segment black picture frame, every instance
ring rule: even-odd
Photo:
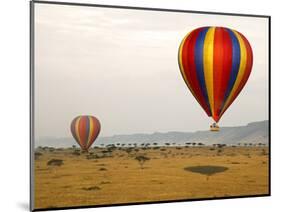
[[[69,209],[97,208],[100,207],[124,206],[135,205],[151,204],[168,203],[185,202],[194,201],[215,200],[232,199],[241,198],[260,197],[264,197],[271,196],[271,16],[267,15],[247,14],[219,12],[202,11],[186,10],[172,9],[156,8],[138,7],[115,5],[106,5],[98,4],[80,3],[66,2],[46,1],[42,1],[32,0],[29,2],[30,6],[30,73],[30,112],[30,165],[30,211],[64,210]],[[34,8],[36,4],[47,4],[58,5],[79,6],[91,7],[110,8],[122,9],[131,10],[143,10],[165,12],[190,13],[201,14],[215,15],[232,16],[240,16],[259,18],[263,18],[268,19],[268,77],[269,75],[268,81],[269,85],[268,92],[268,119],[269,117],[268,132],[269,163],[268,176],[268,193],[259,195],[244,195],[224,197],[204,198],[188,199],[176,200],[154,201],[130,203],[111,204],[93,205],[87,205],[68,207],[40,208],[34,208],[34,193],[33,189],[34,169],[33,165],[34,157],[34,97],[35,99],[34,92],[35,94],[34,85],[34,63],[35,59],[34,50],[35,46],[34,45]]]

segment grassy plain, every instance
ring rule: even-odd
[[[105,148],[95,148],[86,153],[81,153],[76,149],[41,149],[36,151],[35,170],[35,208],[49,208],[88,205],[94,205],[141,202],[221,197],[268,194],[268,147],[208,147],[204,147],[178,147],[122,148],[109,149]],[[220,166],[225,167],[224,171],[210,175],[188,171],[187,167],[195,166]],[[135,160],[140,155],[150,160],[142,161]]]

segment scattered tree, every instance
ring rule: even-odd
[[[139,163],[141,167],[142,170],[143,168],[143,166],[146,161],[150,160],[151,159],[143,155],[141,155],[136,157],[135,156],[135,161],[136,159]]]

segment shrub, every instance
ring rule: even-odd
[[[241,164],[238,162],[234,161],[232,162],[230,163],[232,164]]]
[[[94,154],[89,154],[91,155],[86,155],[86,159],[90,160],[93,159],[99,159],[100,157],[98,155]]]
[[[222,149],[218,149],[217,151],[217,155],[220,155],[218,154],[222,153],[223,150]]]
[[[44,155],[40,152],[36,152],[34,153],[35,159],[36,160],[40,158],[40,156]]]
[[[81,154],[80,151],[81,150],[73,150],[75,151],[71,154],[78,156]]]
[[[111,182],[109,181],[103,181],[99,184],[111,184]]]
[[[48,161],[47,164],[49,166],[59,166],[63,165],[63,160],[59,159],[52,159]]]
[[[91,191],[100,190],[101,188],[97,186],[91,186],[93,187],[82,188],[82,190],[89,191]]]
[[[262,151],[261,155],[268,155],[267,151],[264,149],[262,149]]]

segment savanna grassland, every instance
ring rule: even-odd
[[[215,146],[155,147],[121,147],[117,148],[113,146],[105,148],[92,148],[88,153],[83,153],[77,148],[56,149],[52,148],[37,148],[35,155],[35,208],[49,208],[88,205],[94,205],[141,202],[220,197],[267,194],[269,189],[268,184],[268,146],[237,146],[233,147]]]

